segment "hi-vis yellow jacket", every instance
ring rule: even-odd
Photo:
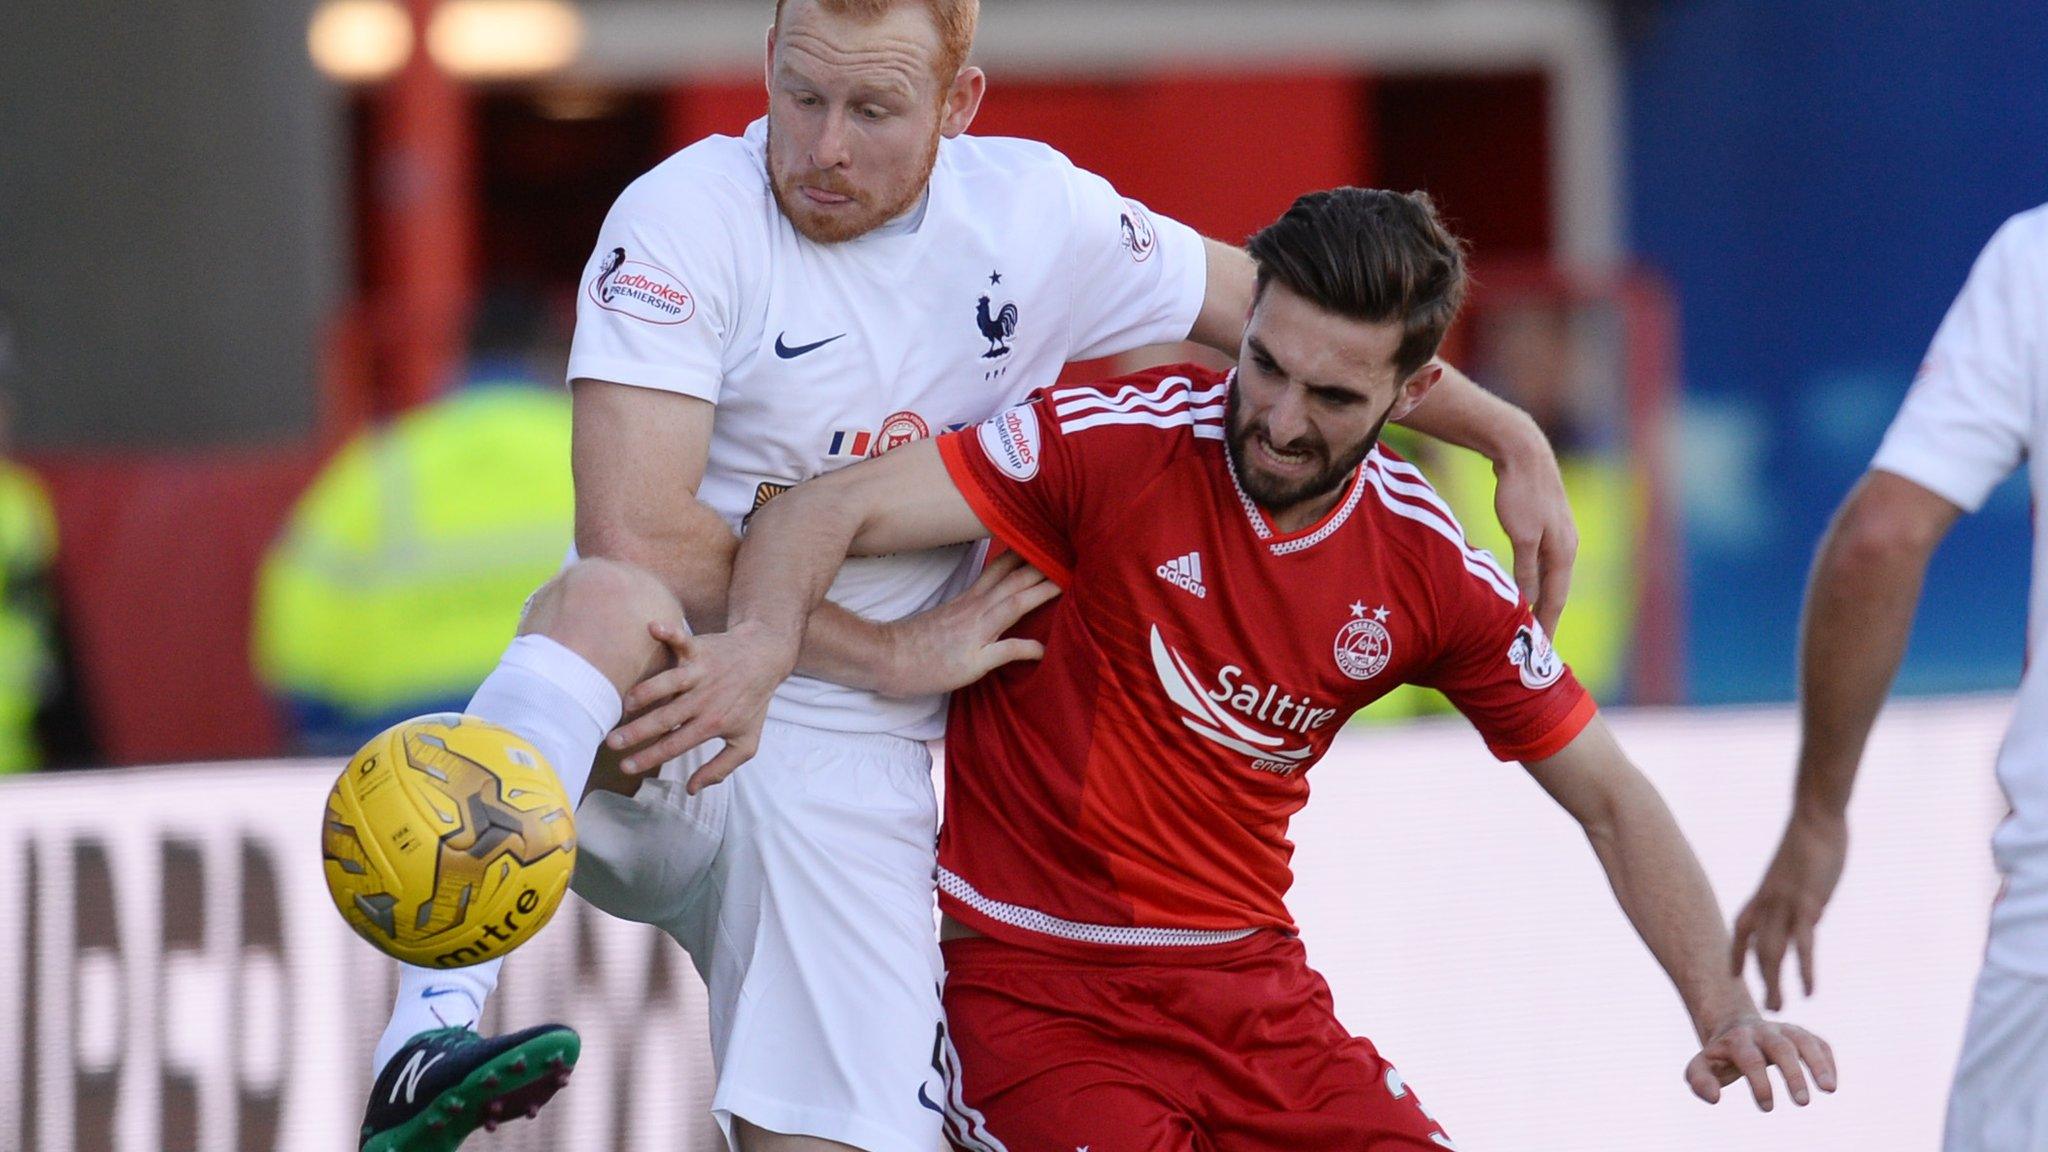
[[[530,387],[485,385],[458,392],[354,438],[326,467],[300,501],[259,571],[252,645],[259,680],[292,709],[304,749],[347,751],[388,724],[425,711],[460,710],[513,637],[524,600],[561,567],[573,536],[573,488],[570,471],[571,408],[566,394]]]
[[[47,494],[33,473],[0,459],[0,773],[27,771],[42,763],[35,736],[35,720],[38,709],[55,686],[54,608],[47,594],[49,575],[57,550],[56,520]]]

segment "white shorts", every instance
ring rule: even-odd
[[[1949,1104],[1943,1147],[1944,1152],[2048,1152],[2048,981],[1987,964],[1980,973]]]
[[[686,766],[671,763],[632,798],[592,792],[578,810],[579,859],[575,882],[577,892],[612,915],[656,924],[683,944],[706,981],[717,1083],[712,1108],[730,1143],[734,1116],[770,1131],[818,1136],[874,1152],[945,1152],[940,1112],[946,1089],[935,1056],[940,1030],[942,964],[933,925],[937,811],[927,746],[894,736],[833,733],[770,720],[757,755],[726,781],[691,799],[685,792]]]

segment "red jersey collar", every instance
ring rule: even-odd
[[[1234,455],[1227,429],[1223,440],[1227,472],[1234,492],[1256,536],[1267,543],[1273,555],[1285,555],[1311,548],[1337,531],[1348,519],[1359,503],[1365,490],[1364,464],[1354,471],[1348,491],[1319,522],[1292,533],[1282,534],[1277,531],[1264,509],[1247,495],[1238,480]],[[1234,369],[1227,382],[1235,388],[1236,373]],[[1376,445],[1372,454],[1379,452]]]

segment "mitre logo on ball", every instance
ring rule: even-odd
[[[322,832],[325,877],[336,908],[361,937],[396,959],[424,967],[461,967],[499,957],[529,938],[552,916],[568,887],[577,854],[571,802],[554,772],[534,746],[508,730],[473,717],[440,714],[408,720],[376,736],[355,755],[330,792]]]

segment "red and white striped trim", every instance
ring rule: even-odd
[[[1111,410],[1130,410],[1146,407],[1161,410],[1182,402],[1209,403],[1222,399],[1228,392],[1228,380],[1199,391],[1194,390],[1190,377],[1172,376],[1160,381],[1148,390],[1135,385],[1125,385],[1112,394],[1097,388],[1083,387],[1054,390],[1052,394],[1057,414],[1063,417],[1076,412],[1098,409]]]
[[[939,1024],[937,1049],[934,1054],[934,1064],[944,1083],[945,1098],[943,1108],[938,1109],[947,1135],[954,1145],[969,1152],[1008,1152],[1006,1145],[988,1130],[985,1116],[965,1101],[960,1058],[944,1023]],[[920,1098],[929,1108],[932,1104],[921,1094]]]
[[[1090,388],[1057,389],[1051,395],[1062,432],[1069,434],[1104,425],[1146,425],[1162,427],[1191,426],[1196,437],[1222,439],[1223,399],[1228,393],[1228,381],[1197,392],[1188,377],[1176,376],[1162,380],[1149,389],[1127,384],[1113,394]]]
[[[1205,946],[1232,942],[1252,935],[1258,929],[1224,930],[1204,930],[1118,925],[1101,925],[1068,920],[1026,907],[1002,902],[981,894],[965,879],[941,867],[937,876],[940,890],[980,914],[1002,924],[1043,935],[1090,944],[1125,946]]]
[[[1490,553],[1473,547],[1468,543],[1455,515],[1413,466],[1386,457],[1376,447],[1361,467],[1365,478],[1386,508],[1396,514],[1425,526],[1452,543],[1459,551],[1464,568],[1510,604],[1518,603],[1520,598],[1515,584]]]

